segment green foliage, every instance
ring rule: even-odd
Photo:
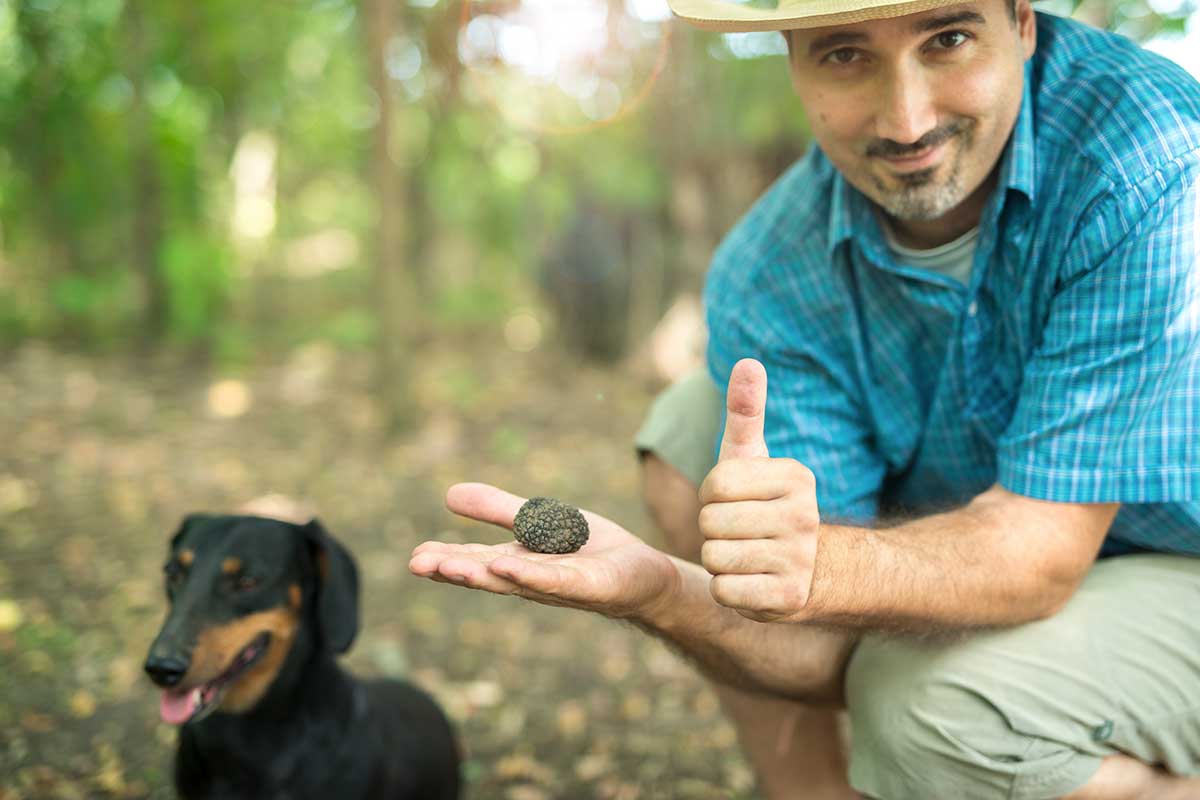
[[[168,238],[161,260],[168,292],[168,333],[180,342],[204,341],[214,333],[226,310],[233,281],[231,255],[226,245],[198,232],[181,231]]]
[[[351,349],[364,347],[374,341],[377,323],[374,317],[363,309],[351,308],[331,315],[319,329],[318,338],[327,340],[334,344],[346,349]]]
[[[630,17],[626,3],[610,2],[609,45],[571,82],[551,80],[493,56],[463,62],[458,2],[393,3],[395,29],[384,47],[392,113],[384,163],[374,142],[381,106],[368,69],[368,2],[315,0],[247,6],[234,0],[193,3],[140,0],[0,0],[0,343],[35,335],[117,347],[135,339],[206,349],[220,358],[246,359],[259,341],[280,345],[317,336],[347,347],[368,347],[380,329],[370,292],[383,223],[398,230],[399,256],[427,324],[492,329],[515,308],[534,303],[544,256],[587,202],[637,224],[670,257],[684,250],[671,217],[673,182],[684,168],[701,172],[735,153],[772,169],[802,151],[809,132],[790,88],[784,60],[773,34],[739,40]],[[1183,31],[1191,3],[1163,15],[1141,0],[1117,0],[1080,10],[1133,37]],[[591,100],[571,93],[594,78],[618,101],[616,118],[596,122]],[[395,218],[380,221],[376,194],[381,174],[393,182],[399,203]],[[723,196],[706,196],[713,241],[739,208],[722,208]],[[242,146],[249,140],[269,142],[268,160],[238,165]],[[664,284],[687,283],[671,272],[691,267],[663,264]],[[348,279],[325,281],[321,271],[343,271]]]

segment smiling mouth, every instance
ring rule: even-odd
[[[218,707],[228,686],[262,658],[266,651],[272,635],[268,632],[262,632],[240,651],[226,670],[213,680],[187,689],[167,689],[162,692],[160,707],[161,720],[169,724],[180,725],[201,720]]]
[[[917,153],[903,156],[880,156],[884,161],[897,172],[906,173],[927,169],[936,166],[944,150],[946,141],[937,145],[929,147]]]

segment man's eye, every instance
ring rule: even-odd
[[[967,41],[969,37],[965,32],[959,31],[947,31],[937,35],[934,40],[937,45],[942,49],[953,49],[960,46]]]
[[[851,48],[840,48],[829,53],[825,56],[824,60],[830,63],[841,65],[846,65],[858,60],[859,52]]]

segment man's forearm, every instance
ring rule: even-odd
[[[856,629],[933,633],[986,626],[1016,625],[1049,616],[1068,600],[1095,557],[1102,535],[1097,539],[1093,518],[1055,516],[1052,521],[1040,514],[1037,501],[1018,504],[998,500],[999,491],[992,490],[961,509],[878,530],[838,526],[821,526],[809,611],[814,621]]]
[[[812,703],[841,705],[842,701],[842,680],[845,664],[857,639],[856,633],[803,624],[766,624],[753,621],[715,602],[709,591],[710,575],[699,565],[673,558],[679,573],[679,588],[654,609],[633,619],[638,626],[663,639],[693,661],[712,679],[742,689],[786,696]]]
[[[861,633],[880,630],[917,634],[937,634],[987,626],[1010,626],[1050,616],[1070,598],[1092,563],[1118,505],[1067,505],[1020,498],[996,486],[961,509],[931,516],[893,528],[877,530],[837,526],[821,526],[811,592],[800,622],[758,623],[715,601],[710,591],[711,574],[696,564],[672,558],[679,581],[658,603],[633,618],[639,626],[668,641],[694,661],[713,679],[743,688],[794,697],[809,702],[841,703],[845,665]]]

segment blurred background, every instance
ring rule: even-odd
[[[184,512],[242,507],[318,517],[357,554],[364,573],[365,628],[348,660],[357,672],[403,676],[434,692],[454,719],[465,743],[470,798],[753,798],[753,781],[711,693],[680,658],[640,632],[592,617],[418,581],[406,572],[410,549],[424,539],[501,542],[501,532],[456,521],[441,505],[446,486],[461,480],[489,480],[522,495],[553,495],[604,514],[656,542],[640,506],[631,437],[656,391],[700,363],[704,339],[699,296],[710,251],[760,192],[806,149],[805,120],[791,94],[778,34],[705,35],[672,21],[663,0],[294,0],[263,3],[126,0],[0,0],[0,798],[167,798],[174,731],[158,721],[158,699],[140,666],[164,613],[160,573],[168,539]],[[1066,0],[1037,6],[1124,33],[1200,73],[1192,4],[1169,0]]]

